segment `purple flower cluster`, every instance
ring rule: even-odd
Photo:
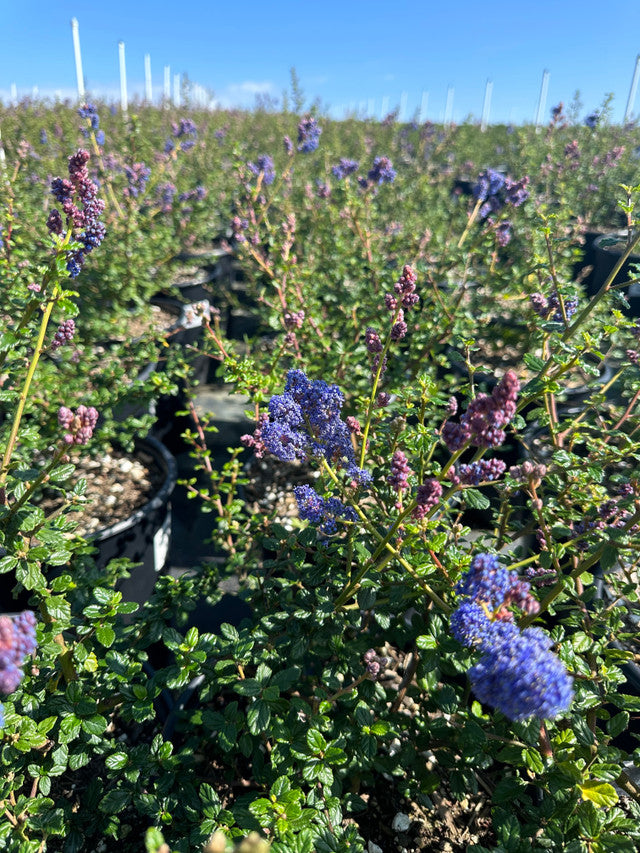
[[[308,115],[301,120],[298,126],[298,151],[305,153],[310,153],[317,149],[319,144],[319,140],[322,130],[313,116]]]
[[[175,185],[170,182],[166,182],[157,186],[156,191],[161,210],[166,213],[172,210],[174,200],[177,190]]]
[[[597,111],[593,111],[593,112],[586,116],[584,120],[584,125],[589,128],[595,129],[599,123],[601,116]]]
[[[297,502],[299,515],[301,519],[309,521],[318,527],[320,533],[325,536],[334,535],[337,531],[337,521],[342,520],[352,522],[356,520],[356,515],[354,510],[344,504],[337,498],[322,498],[310,485],[294,486],[294,496]]]
[[[36,617],[32,611],[25,611],[13,617],[5,615],[0,616],[0,691],[6,694],[12,693],[18,686],[23,677],[22,667],[27,657],[34,653],[37,647],[36,634]],[[0,727],[4,726],[3,708],[0,704]]]
[[[389,660],[387,657],[384,657],[377,654],[374,649],[369,649],[364,653],[363,658],[368,676],[373,680],[377,680],[379,676],[381,669],[388,664]]]
[[[304,310],[300,310],[299,312],[286,311],[283,318],[284,324],[286,329],[291,331],[302,328],[304,322],[305,316]]]
[[[460,417],[460,424],[447,420],[442,429],[442,438],[448,449],[452,452],[458,451],[468,443],[480,447],[496,447],[502,444],[506,437],[504,428],[512,419],[516,412],[516,402],[520,384],[514,371],[508,370],[490,395],[480,393],[470,402],[466,412]]]
[[[490,459],[488,460],[480,460],[467,464],[461,464],[450,470],[448,475],[450,480],[457,485],[465,485],[476,486],[484,482],[492,482],[500,478],[506,469],[506,465],[502,460],[496,459]]]
[[[182,140],[180,144],[181,151],[185,151],[189,150],[195,146],[195,140],[197,136],[197,127],[193,120],[186,118],[181,118],[179,123],[172,122],[172,131],[174,138]]]
[[[284,394],[273,396],[269,403],[268,420],[261,425],[261,440],[268,451],[283,461],[306,460],[313,458],[325,458],[329,463],[345,468],[350,477],[363,484],[370,482],[371,474],[355,465],[355,454],[347,425],[339,416],[345,398],[338,387],[319,380],[310,381],[302,370],[290,370],[287,375]]]
[[[534,311],[541,317],[560,323],[564,322],[558,293],[555,289],[551,294],[548,299],[542,294],[538,292],[531,295],[530,300]],[[567,320],[571,319],[577,310],[579,302],[577,297],[567,297],[563,299]]]
[[[50,347],[53,352],[60,347],[69,343],[72,341],[76,330],[74,319],[69,319],[62,322],[58,328],[51,343]]]
[[[58,424],[68,431],[63,436],[65,443],[69,444],[86,445],[92,436],[98,419],[98,411],[93,407],[87,407],[81,404],[77,409],[75,413],[70,409],[66,407],[60,407],[58,414]]]
[[[124,188],[123,193],[127,198],[136,198],[144,193],[151,171],[143,162],[137,162],[131,166],[125,165],[124,172],[129,184]]]
[[[530,628],[520,631],[513,621],[512,605],[529,614],[538,612],[539,604],[530,592],[530,584],[519,579],[517,573],[501,567],[496,556],[484,553],[476,556],[455,589],[465,598],[452,615],[450,625],[453,636],[465,645],[479,650],[482,654],[479,662],[468,671],[472,689],[479,700],[499,710],[511,720],[518,721],[534,716],[543,719],[553,718],[567,710],[573,697],[572,680],[559,659],[550,651],[551,641],[540,629]]]
[[[345,158],[341,158],[339,164],[333,166],[332,169],[333,175],[339,180],[341,180],[357,171],[359,165],[359,161]]]
[[[201,201],[207,197],[208,191],[203,185],[198,185],[193,189],[179,194],[178,201],[182,203],[194,200]]]
[[[423,519],[433,507],[437,505],[442,495],[442,485],[436,478],[427,478],[424,482],[417,490],[416,499],[416,506],[412,513],[412,518],[419,520]]]
[[[262,174],[262,183],[266,185],[272,184],[275,179],[276,174],[272,157],[266,153],[258,157],[256,163],[250,162],[247,165],[250,171],[256,176]]]
[[[393,454],[391,464],[391,473],[387,476],[387,481],[397,493],[407,490],[409,486],[408,478],[413,473],[408,464],[407,458],[404,452],[398,449]]]
[[[513,180],[492,169],[488,169],[480,174],[477,182],[472,191],[472,195],[477,201],[482,203],[479,212],[480,218],[484,219],[498,212],[507,205],[518,207],[526,201],[529,196],[529,192],[526,188],[530,179],[526,176],[518,181]]]
[[[372,167],[367,174],[368,181],[372,183],[380,185],[383,183],[393,183],[397,174],[396,170],[393,167],[392,161],[386,156],[375,157]]]
[[[82,244],[81,248],[68,253],[67,258],[67,269],[71,278],[77,277],[84,263],[85,257],[104,240],[105,228],[100,219],[105,203],[97,197],[98,186],[90,179],[87,168],[89,153],[81,148],[77,153],[69,158],[69,179],[55,178],[51,185],[51,192],[60,204],[65,215],[67,228],[72,230],[74,240]],[[48,217],[47,226],[52,234],[61,235],[64,227],[60,212],[54,208]]]

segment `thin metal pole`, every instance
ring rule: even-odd
[[[447,96],[445,109],[444,122],[444,126],[449,127],[452,123],[453,109],[454,93],[455,91],[453,87],[448,87],[447,92]]]
[[[163,93],[165,104],[165,108],[169,106],[171,98],[171,70],[169,65],[164,65],[164,82]]]
[[[153,99],[151,68],[150,54],[145,54],[144,58],[145,80],[145,97],[148,103],[152,103]]]
[[[636,58],[636,63],[632,79],[624,117],[625,123],[631,120],[640,76],[640,53]]]
[[[489,121],[493,83],[491,80],[487,80],[485,91],[482,114],[481,125],[481,130],[482,132],[486,131]]]
[[[120,80],[120,94],[121,106],[123,114],[126,115],[128,110],[127,83],[126,78],[125,49],[125,45],[123,41],[118,42],[119,54]]]
[[[420,117],[420,122],[425,122],[427,117],[427,113],[429,96],[429,92],[423,90],[421,98]]]
[[[536,128],[540,127],[542,123],[544,111],[546,106],[546,102],[549,78],[549,72],[545,69],[543,73],[542,81],[535,122]]]
[[[78,100],[84,100],[85,96],[85,92],[80,45],[78,22],[76,18],[72,18],[71,23],[74,50],[77,84]]]

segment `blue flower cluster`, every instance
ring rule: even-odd
[[[103,131],[99,129],[100,121],[97,109],[93,104],[86,103],[78,109],[78,115],[82,118],[89,119],[90,127],[81,127],[80,129],[84,136],[87,138],[92,130],[95,134],[96,142],[100,145],[104,144],[105,137]]]
[[[337,530],[337,520],[355,521],[357,517],[354,510],[344,504],[339,499],[332,497],[324,499],[310,486],[302,485],[294,488],[294,495],[297,503],[300,518],[319,526],[319,532],[325,536],[329,536],[335,534]]]
[[[348,426],[339,416],[345,398],[337,385],[329,385],[321,380],[309,380],[302,370],[290,370],[287,375],[284,394],[273,396],[269,403],[268,419],[261,427],[261,439],[266,449],[283,461],[301,460],[306,461],[312,458],[323,458],[337,467],[345,468],[348,474],[362,484],[370,482],[372,475],[356,466],[355,455]]]
[[[487,169],[479,175],[478,180],[472,191],[472,195],[478,202],[482,202],[479,212],[480,218],[484,219],[500,210],[507,205],[517,207],[524,203],[530,195],[526,188],[530,179],[526,176],[518,181],[513,180],[492,169]]]
[[[373,166],[366,175],[369,181],[379,185],[383,183],[393,183],[397,173],[393,166],[392,161],[387,157],[383,156],[374,158]]]
[[[0,691],[6,694],[12,693],[18,686],[23,677],[22,667],[27,657],[35,652],[37,647],[36,636],[36,617],[32,611],[25,611],[13,617],[4,615],[0,617]],[[4,711],[0,703],[0,728],[4,727]]]
[[[511,720],[520,721],[532,717],[551,719],[567,711],[573,697],[572,680],[561,661],[551,650],[551,639],[538,628],[528,628],[521,632],[515,624],[509,606],[516,605],[527,613],[537,613],[539,603],[531,596],[529,584],[519,579],[517,573],[501,567],[495,554],[478,554],[455,588],[465,598],[452,615],[450,623],[453,636],[465,645],[479,650],[482,654],[478,663],[469,670],[471,686],[478,699],[500,711]]]
[[[258,157],[256,163],[250,162],[247,165],[250,171],[257,176],[263,174],[262,183],[268,185],[272,184],[276,175],[273,158],[267,154],[263,154]]]
[[[305,153],[310,153],[317,149],[319,144],[319,140],[322,130],[313,116],[308,115],[302,119],[298,126],[298,151]]]
[[[341,158],[339,164],[333,166],[332,169],[333,175],[339,180],[341,180],[357,171],[359,165],[359,161],[345,158]]]

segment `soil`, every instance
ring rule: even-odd
[[[252,457],[244,468],[249,481],[244,487],[244,496],[249,512],[283,525],[288,531],[293,529],[292,521],[298,518],[298,508],[293,492],[293,487],[301,485],[312,485],[321,475],[302,463],[296,462],[282,462],[269,454],[262,458]]]
[[[73,460],[76,468],[66,487],[70,490],[81,477],[86,479],[85,501],[86,507],[68,514],[70,519],[78,521],[77,534],[86,537],[93,536],[99,531],[129,517],[133,512],[146,504],[164,483],[165,474],[149,454],[138,453],[135,457],[120,450],[112,450],[95,457],[83,456]],[[45,491],[40,505],[47,515],[60,507],[62,503],[59,492]]]

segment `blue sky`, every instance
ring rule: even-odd
[[[175,73],[187,73],[192,81],[213,91],[216,101],[224,106],[252,106],[257,92],[278,99],[290,84],[289,68],[295,67],[308,103],[317,98],[338,117],[348,108],[379,117],[385,110],[404,105],[406,119],[423,105],[423,93],[428,93],[425,116],[436,121],[444,119],[448,92],[452,88],[452,119],[458,121],[481,114],[487,79],[493,81],[490,121],[519,123],[534,120],[544,69],[549,71],[545,121],[553,103],[570,101],[580,89],[583,115],[598,107],[607,93],[614,93],[613,120],[623,118],[640,43],[640,2],[633,0],[535,2],[398,0],[384,3],[377,0],[305,2],[192,0],[188,3],[142,0],[111,0],[96,3],[41,0],[4,0],[0,33],[0,99],[9,101],[14,84],[19,95],[31,95],[35,86],[41,96],[75,96],[76,78],[70,20],[78,18],[84,75],[89,92],[116,100],[119,96],[119,40],[125,43],[128,97],[144,93],[144,55],[150,54],[154,96],[162,94],[165,65],[170,67],[172,84]],[[633,112],[640,116],[640,91]]]

